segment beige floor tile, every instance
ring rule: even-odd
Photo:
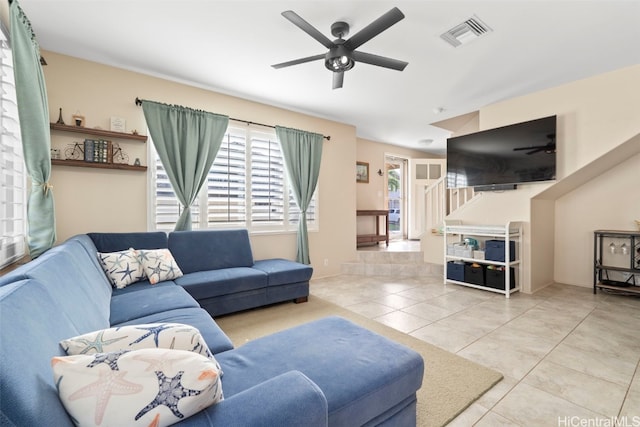
[[[560,338],[545,334],[539,331],[532,331],[522,330],[511,326],[510,322],[488,334],[487,337],[503,343],[510,348],[521,352],[536,356],[541,359],[547,354],[560,342]]]
[[[548,361],[543,361],[533,369],[522,381],[527,384],[562,398],[598,413],[603,416],[613,417],[617,415],[624,400],[627,388]],[[607,393],[600,392],[607,389]]]
[[[570,345],[563,342],[556,347],[547,357],[548,361],[576,370],[580,372],[606,380],[615,383],[624,387],[629,385],[633,377],[637,364],[608,356],[600,350],[587,350]]]
[[[451,315],[456,312],[447,309],[430,304],[427,302],[423,302],[415,304],[402,308],[402,311],[431,321],[436,321],[442,319]]]
[[[487,408],[491,408],[506,395],[517,385],[519,381],[514,378],[508,376],[504,376],[503,379],[488,391],[475,402]]]
[[[587,319],[574,330],[570,336],[568,336],[564,343],[587,351],[600,352],[608,355],[613,358],[620,359],[634,363],[640,358],[640,329],[634,330],[623,328],[619,328],[618,325],[613,325],[599,322],[592,318]]]
[[[433,323],[411,332],[410,335],[454,353],[467,346],[478,339],[477,337],[455,328],[437,323]]]
[[[463,310],[479,303],[483,302],[485,298],[472,294],[461,292],[448,292],[448,293],[438,296],[430,298],[429,303],[455,312]],[[408,293],[406,292],[399,294],[404,296]]]
[[[447,427],[468,427],[474,425],[479,420],[487,413],[488,409],[485,407],[476,403],[473,403],[449,423],[448,422]]]
[[[375,318],[375,320],[400,331],[405,333],[409,333],[427,325],[431,322],[425,319],[400,311],[395,311]]]
[[[371,285],[372,287],[388,294],[392,294],[397,293],[408,290],[414,288],[419,285],[408,283],[390,281],[388,282],[376,283]]]
[[[497,329],[500,325],[496,322],[491,322],[486,319],[478,320],[477,312],[471,309],[458,312],[447,317],[437,321],[436,324],[449,327],[464,332],[468,335],[479,338]]]
[[[620,412],[620,417],[626,417],[629,421],[629,425],[633,426],[632,422],[635,422],[635,425],[640,425],[640,390],[638,391],[630,391],[627,396],[622,408]]]
[[[425,285],[417,287],[412,288],[398,293],[398,295],[413,299],[417,301],[423,301],[444,295],[453,292],[442,285],[435,285]]]
[[[530,426],[531,424],[522,425],[517,423],[502,416],[492,411],[488,411],[473,427],[497,427],[501,426],[510,427]]]
[[[417,304],[420,301],[410,298],[406,297],[396,294],[390,294],[376,299],[373,301],[391,307],[398,310]]]
[[[395,311],[395,309],[385,305],[369,301],[364,302],[346,306],[346,308],[361,315],[371,319],[378,317],[391,312]]]
[[[558,342],[567,336],[579,324],[583,317],[576,317],[562,312],[554,311],[536,306],[520,316],[512,320],[508,324],[509,328],[513,328],[536,335],[550,338]]]
[[[500,372],[504,375],[520,380],[536,365],[540,362],[541,356],[532,354],[526,351],[519,350],[509,345],[509,342],[493,337],[486,336],[474,342],[457,352],[457,354],[482,365],[492,368]]]
[[[492,411],[505,418],[523,426],[557,426],[562,425],[558,421],[574,417],[585,420],[601,418],[598,414],[582,407],[526,384],[520,383],[502,400],[492,409]]]

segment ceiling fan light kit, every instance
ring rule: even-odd
[[[349,26],[346,22],[338,21],[331,25],[331,34],[338,39],[331,41],[318,30],[294,12],[290,10],[282,13],[284,17],[330,50],[325,54],[316,55],[282,63],[272,65],[273,68],[278,69],[321,59],[325,59],[325,67],[333,73],[333,89],[341,88],[343,84],[344,72],[353,68],[356,62],[360,62],[400,71],[404,70],[408,63],[394,59],[367,53],[356,51],[356,49],[404,18],[404,14],[396,7],[395,7],[346,40],[343,39],[349,34]]]

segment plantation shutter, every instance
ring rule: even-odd
[[[265,138],[260,135],[256,135],[251,140],[251,219],[254,224],[283,224],[285,215],[285,199],[284,195],[285,183],[285,174],[283,158],[279,143],[274,139]]]
[[[175,193],[172,188],[167,174],[159,157],[154,152],[155,156],[155,219],[156,229],[160,231],[173,231],[180,215],[182,207]],[[197,199],[191,207],[192,229],[199,229],[199,204]]]
[[[226,133],[208,176],[207,189],[208,224],[225,223],[231,223],[244,224],[246,220],[246,187],[247,183],[246,170],[246,142],[243,136]]]
[[[0,130],[1,134],[0,157],[0,269],[24,256],[26,249],[25,241],[26,237],[26,172],[23,155],[16,97],[12,55],[3,25],[0,35],[0,77],[1,81],[0,108]]]

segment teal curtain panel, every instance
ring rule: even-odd
[[[164,104],[146,100],[142,100],[142,106],[151,138],[171,184],[178,199],[184,208],[175,226],[176,231],[191,230],[192,226],[191,213],[191,206],[195,201],[221,145],[223,137],[228,125],[229,117],[180,106]]]
[[[50,150],[50,138],[48,104],[45,80],[40,62],[39,46],[28,18],[20,7],[17,0],[13,0],[10,5],[11,37],[11,45],[15,75],[15,83],[25,164],[32,183],[27,205],[28,243],[30,255],[35,258],[53,246],[56,240],[54,202],[52,187],[49,182],[51,169]]]
[[[297,261],[306,264],[310,264],[310,259],[307,228],[307,218],[306,213],[318,181],[322,154],[323,136],[319,134],[293,129],[276,126],[276,133],[281,145],[286,168],[292,188],[295,200],[301,212],[298,228],[297,239]]]

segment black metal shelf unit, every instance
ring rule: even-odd
[[[620,291],[629,293],[640,294],[640,284],[636,280],[636,276],[640,277],[640,231],[600,230],[595,230],[594,235],[594,267],[593,292],[596,293],[598,288]],[[627,276],[620,279],[609,279],[609,271],[614,271],[620,276]]]

